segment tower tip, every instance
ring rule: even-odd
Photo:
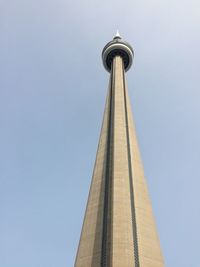
[[[121,37],[118,30],[117,30],[116,34],[114,38],[115,39],[116,38],[120,38],[121,40]]]

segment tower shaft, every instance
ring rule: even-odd
[[[131,109],[125,79],[125,73],[123,60],[121,56],[116,55],[113,60],[106,104],[96,159],[90,191],[83,225],[75,265],[75,267],[163,267],[164,265],[158,240],[149,197],[145,180],[132,118]]]

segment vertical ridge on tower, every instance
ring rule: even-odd
[[[105,46],[102,53],[103,64],[107,71],[110,72],[110,79],[103,121],[92,179],[82,230],[74,267],[163,267],[164,265],[149,197],[145,179],[136,136],[128,93],[125,78],[125,72],[129,70],[132,64],[134,53],[132,47],[117,34],[112,41]]]

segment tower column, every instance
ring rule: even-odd
[[[133,237],[132,224],[131,203],[130,184],[129,173],[128,154],[127,133],[127,129],[125,99],[124,76],[123,60],[121,56],[116,56],[113,60],[113,78],[112,76],[114,90],[113,91],[113,111],[114,115],[113,126],[113,158],[112,189],[112,229],[112,266],[120,267],[121,266],[134,266],[134,258]]]

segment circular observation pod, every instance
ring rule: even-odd
[[[102,52],[102,56],[103,64],[106,70],[109,72],[111,71],[112,64],[114,57],[118,55],[122,57],[124,64],[125,71],[128,71],[132,65],[134,53],[133,49],[129,43],[123,41],[119,35],[117,34],[112,41],[107,44],[104,48]]]

